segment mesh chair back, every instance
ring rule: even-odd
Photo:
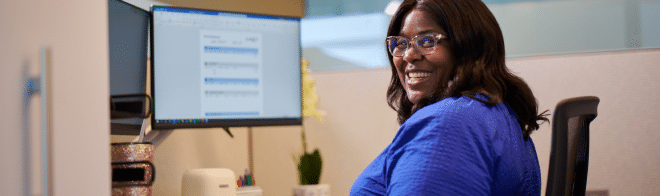
[[[586,187],[589,153],[589,124],[597,117],[597,107],[599,102],[599,98],[594,96],[585,96],[566,99],[559,102],[556,107],[553,117],[552,134],[552,143],[546,195],[550,196],[559,195],[563,196],[566,195],[584,195]]]

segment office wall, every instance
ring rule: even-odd
[[[43,190],[39,186],[41,178],[38,130],[40,122],[40,102],[38,98],[32,100],[29,108],[25,109],[22,103],[23,76],[38,76],[40,46],[48,46],[51,50],[51,82],[52,120],[50,126],[52,133],[52,164],[52,195],[110,195],[109,123],[108,54],[107,1],[74,0],[63,3],[55,1],[38,0],[36,1],[0,1],[0,76],[0,195],[40,195]],[[21,114],[26,111],[30,112],[30,120],[23,125],[24,119]],[[31,131],[23,130],[28,124]]]

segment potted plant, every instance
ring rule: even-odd
[[[303,151],[298,156],[294,156],[294,160],[297,162],[297,166],[299,181],[299,186],[294,188],[294,195],[298,196],[317,195],[330,195],[330,186],[326,184],[318,185],[322,169],[322,159],[318,148],[314,149],[314,151],[310,153],[307,149],[307,144],[304,126],[301,126],[301,138]],[[315,81],[311,76],[311,71],[307,67],[310,63],[303,58],[301,67],[302,79],[303,105],[303,117],[313,116],[322,121],[325,114],[325,112],[317,109],[319,99],[316,93]]]

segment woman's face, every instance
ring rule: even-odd
[[[448,76],[455,63],[448,39],[441,39],[436,43],[435,50],[431,53],[427,54],[423,54],[411,44],[402,57],[393,57],[393,61],[396,68],[398,77],[406,92],[408,99],[416,106],[422,98],[430,97],[434,92],[438,85],[448,85],[439,83],[443,78]],[[423,11],[417,10],[413,10],[405,15],[399,36],[407,37],[409,40],[418,35],[423,35],[431,33],[436,34],[441,34],[446,37],[446,32],[434,21],[430,15]]]

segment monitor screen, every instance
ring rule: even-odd
[[[300,125],[302,121],[301,97],[301,67],[300,18],[205,10],[175,7],[153,6],[151,31],[152,41],[152,94],[154,101],[154,111],[152,121],[152,129],[252,126],[285,125]]]

